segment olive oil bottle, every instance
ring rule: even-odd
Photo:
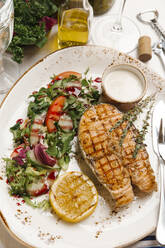
[[[88,0],[71,0],[69,1],[68,1],[63,5],[61,7],[58,14],[58,48],[62,48],[70,46],[83,45],[84,45],[88,42],[90,26],[90,23],[93,13],[92,9],[88,2]]]

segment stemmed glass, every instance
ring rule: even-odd
[[[8,75],[10,74],[6,72],[3,65],[3,55],[10,43],[12,39],[13,34],[14,14],[13,0],[0,0],[0,94],[2,94],[6,93],[13,83],[13,75]],[[7,68],[12,67],[13,67],[13,63],[12,66],[7,64],[10,62],[9,59],[6,59]],[[15,67],[17,67],[16,63],[13,62]],[[17,69],[18,71],[18,68],[16,68],[15,73]]]
[[[91,30],[92,42],[99,45],[111,47],[120,51],[127,53],[133,51],[136,47],[140,36],[140,32],[137,26],[130,18],[123,16],[123,11],[125,6],[126,0],[120,0],[120,6],[119,13],[117,14],[112,15],[107,15],[103,17],[96,18],[96,19],[93,23]]]

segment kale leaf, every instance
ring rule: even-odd
[[[21,63],[24,56],[24,47],[28,45],[34,45],[40,48],[46,43],[47,39],[46,35],[48,30],[52,27],[53,24],[57,23],[56,15],[57,13],[58,7],[56,3],[60,4],[60,1],[46,0],[14,0],[14,33],[12,41],[8,49],[8,52],[12,53],[13,58],[16,62]]]

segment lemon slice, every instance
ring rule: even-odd
[[[87,176],[80,172],[74,171],[72,172],[68,172],[58,177],[57,179],[52,186],[50,192],[49,198],[52,206],[57,215],[63,219],[63,220],[74,223],[78,222],[84,219],[93,213],[97,205],[98,199],[98,194],[96,189],[93,183]]]

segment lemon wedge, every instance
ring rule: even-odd
[[[75,223],[80,221],[84,219],[93,213],[97,205],[98,199],[98,194],[96,189],[93,183],[87,176],[80,172],[74,171],[70,172],[68,172],[58,177],[52,186],[50,192],[49,197],[51,205],[54,210],[59,217],[64,220],[68,222]]]

